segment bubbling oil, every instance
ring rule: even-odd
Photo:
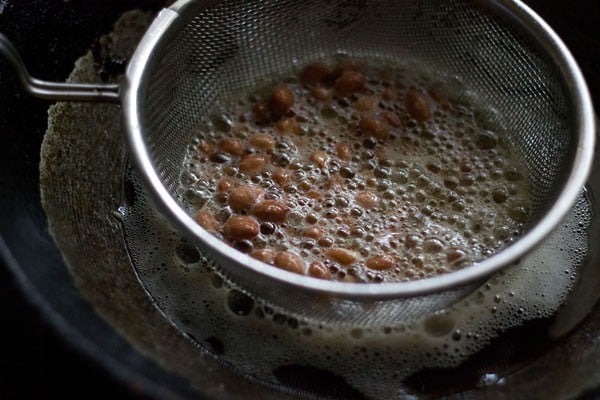
[[[429,277],[450,272],[493,254],[509,244],[520,235],[529,216],[530,194],[527,179],[521,173],[524,169],[509,144],[504,142],[501,134],[488,128],[473,105],[454,103],[439,88],[407,72],[379,68],[345,60],[331,68],[321,64],[309,64],[298,74],[283,79],[271,89],[257,89],[226,104],[200,127],[197,139],[189,146],[181,179],[181,196],[196,216],[199,223],[236,248],[270,264],[317,277],[356,282],[403,281]],[[276,252],[292,254],[296,263],[288,267],[277,263]],[[253,211],[268,202],[279,207],[280,213],[267,215]],[[245,225],[233,234],[228,229],[240,214]],[[364,81],[364,87],[348,86],[346,76]],[[283,113],[272,103],[283,96],[280,103],[288,109]],[[338,79],[326,77],[341,69]]]
[[[488,127],[475,106],[446,99],[425,79],[373,68],[367,71],[366,91],[321,101],[293,76],[283,80],[296,100],[286,116],[257,122],[254,107],[269,98],[269,87],[223,106],[198,130],[202,132],[189,148],[181,181],[181,196],[201,223],[239,250],[255,255],[255,251],[289,252],[302,258],[302,273],[311,274],[309,266],[318,261],[326,267],[329,279],[362,282],[398,281],[423,278],[450,272],[502,249],[520,235],[529,216],[530,188],[514,152],[501,134]],[[410,389],[402,382],[422,369],[456,367],[504,332],[532,320],[552,316],[564,301],[587,251],[587,230],[591,218],[588,199],[582,195],[564,223],[540,247],[512,267],[497,274],[471,295],[447,309],[405,321],[372,326],[330,324],[327,320],[304,319],[268,304],[223,279],[199,251],[167,227],[144,200],[122,210],[126,236],[137,273],[158,306],[178,328],[219,359],[245,375],[271,386],[314,389],[314,383],[288,379],[291,374],[319,375],[336,388],[343,382],[350,389],[337,397],[403,399]],[[251,239],[228,236],[225,226],[232,216],[256,218],[258,229]],[[421,120],[404,101],[412,89],[426,95],[432,111],[429,119]],[[251,208],[265,199],[285,205],[285,218],[265,221]],[[391,112],[385,133],[360,126],[365,117],[381,118]],[[389,255],[394,260],[392,268],[369,268],[368,260]],[[132,172],[130,178],[139,193],[144,192]],[[330,251],[339,249],[349,253],[336,258]],[[244,157],[253,159],[248,169]]]
[[[217,358],[243,374],[265,384],[285,387],[287,381],[282,371],[290,370],[294,373],[305,368],[321,373],[336,387],[340,385],[340,379],[363,398],[376,399],[402,399],[409,393],[402,380],[425,368],[444,368],[455,367],[483,349],[503,332],[531,321],[552,316],[566,299],[577,273],[588,252],[588,231],[591,221],[591,206],[588,198],[583,193],[560,226],[535,250],[514,266],[497,274],[468,297],[445,310],[408,321],[373,327],[349,326],[334,326],[325,321],[310,321],[290,315],[247,294],[243,290],[224,281],[196,248],[180,237],[154,209],[134,171],[130,169],[128,179],[135,189],[135,202],[120,209],[126,240],[133,264],[141,282],[163,312],[182,332],[195,340]]]

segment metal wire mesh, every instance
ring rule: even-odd
[[[160,45],[149,63],[144,89],[144,103],[139,105],[147,147],[163,185],[177,198],[178,180],[187,144],[198,134],[198,123],[210,114],[215,104],[262,81],[287,73],[306,62],[344,54],[357,58],[377,60],[405,68],[413,68],[450,86],[458,101],[475,102],[481,105],[482,118],[493,128],[505,134],[504,139],[519,153],[532,189],[532,217],[529,226],[534,226],[555,201],[572,169],[578,132],[570,115],[572,107],[561,72],[541,47],[493,6],[483,2],[459,0],[441,1],[310,0],[301,2],[290,0],[244,2],[226,0],[207,7],[189,7],[181,15],[182,27]],[[464,295],[467,289],[449,291],[417,300],[419,312],[430,311],[444,306]],[[332,302],[324,306],[311,304],[311,295],[300,293],[284,303],[306,310],[318,307],[318,316],[337,306]],[[282,294],[259,282],[243,280],[239,283],[259,297],[281,298]],[[229,276],[238,266],[222,265],[225,274]],[[365,312],[358,310],[356,319]]]

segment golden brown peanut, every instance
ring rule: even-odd
[[[292,91],[286,86],[281,85],[275,87],[272,91],[267,103],[268,109],[272,116],[277,119],[287,114],[291,109],[294,104],[294,95]]]
[[[259,124],[265,123],[269,121],[270,119],[269,112],[265,103],[261,101],[255,103],[253,107],[252,112],[255,122]]]
[[[235,188],[231,190],[229,197],[229,205],[233,211],[238,212],[245,212],[249,211],[252,207],[258,200],[263,193],[263,189],[257,186],[253,185],[243,185]]]
[[[198,150],[203,153],[209,155],[213,153],[214,149],[212,144],[205,140],[202,140],[198,146]]]
[[[306,193],[306,196],[311,199],[317,200],[321,198],[321,194],[318,192],[313,190]]]
[[[284,186],[288,183],[290,178],[290,172],[286,170],[281,168],[276,170],[272,173],[272,178],[274,182],[283,187]]]
[[[375,270],[387,270],[391,268],[396,264],[394,258],[388,255],[380,255],[371,257],[366,260],[365,265],[369,268]]]
[[[324,233],[322,229],[313,226],[308,228],[304,231],[304,236],[317,240],[324,236]]]
[[[324,102],[328,102],[332,100],[332,90],[321,86],[315,86],[310,89],[310,93],[312,97],[320,101]]]
[[[299,125],[295,118],[282,118],[276,123],[275,128],[279,133],[286,134],[298,134],[299,130]]]
[[[249,154],[241,158],[239,162],[239,167],[240,171],[246,174],[256,174],[260,173],[264,170],[266,163],[266,156],[259,154]]]
[[[395,101],[397,98],[397,92],[395,89],[391,88],[386,88],[382,91],[381,95],[384,100],[389,101]]]
[[[366,209],[370,209],[374,207],[377,203],[378,199],[377,195],[369,191],[364,190],[366,191],[361,191],[356,194],[355,200],[359,205]]]
[[[334,86],[335,91],[342,96],[349,96],[356,93],[364,90],[366,86],[366,80],[363,74],[360,72],[352,70],[347,70],[342,73],[340,77],[336,79]]]
[[[293,253],[285,251],[281,251],[276,254],[273,262],[277,266],[288,271],[304,275],[305,271],[305,266],[303,260],[297,255]]]
[[[258,250],[253,250],[251,254],[252,257],[261,261],[269,264],[273,262],[276,254],[274,251],[267,249],[256,249]]]
[[[235,181],[231,178],[227,177],[224,177],[218,182],[217,187],[217,191],[226,193],[230,191],[234,186],[235,185]]]
[[[428,93],[435,102],[443,109],[448,109],[452,106],[447,96],[438,89],[436,88],[432,88],[428,90]]]
[[[322,151],[316,151],[310,156],[310,160],[319,168],[323,168],[327,162],[329,158],[328,154],[326,152]]]
[[[432,115],[432,111],[429,102],[424,93],[416,89],[410,89],[406,94],[404,103],[407,110],[410,115],[416,120],[421,123],[422,123],[430,119]]]
[[[302,70],[299,77],[301,82],[305,85],[309,86],[313,86],[324,83],[330,75],[331,73],[327,66],[319,62],[315,62],[307,65]]]
[[[465,257],[466,253],[462,250],[457,248],[451,248],[447,250],[446,257],[447,262],[452,263],[453,263]]]
[[[243,152],[243,148],[239,140],[235,138],[225,138],[220,140],[218,144],[219,149],[225,152],[230,154],[240,156]]]
[[[364,72],[366,67],[364,63],[360,61],[347,59],[348,60],[343,60],[338,63],[334,68],[331,75],[335,80],[339,77],[344,73],[348,71],[360,72],[360,73]]]
[[[219,228],[219,222],[211,211],[205,210],[201,210],[196,213],[194,217],[196,222],[205,229],[210,232],[217,232]]]
[[[309,266],[308,272],[310,276],[321,279],[331,279],[331,275],[330,271],[320,262],[316,261],[312,262]]]
[[[251,214],[255,216],[259,219],[265,221],[277,223],[282,223],[286,221],[290,208],[282,202],[275,200],[264,200],[252,207]]]
[[[343,265],[349,265],[354,263],[358,259],[357,254],[353,251],[341,248],[334,248],[327,251],[327,256],[331,259]]]
[[[363,116],[359,121],[358,128],[360,133],[364,135],[371,136],[380,139],[386,139],[389,135],[389,129],[387,125],[381,120],[377,118],[370,116]]]
[[[336,153],[339,159],[344,161],[348,161],[351,159],[352,155],[352,151],[350,146],[346,143],[338,143],[336,146]]]
[[[402,127],[402,123],[398,115],[390,111],[386,110],[381,112],[381,117],[392,127],[396,128],[400,128]]]
[[[257,133],[250,137],[249,142],[252,146],[264,151],[268,151],[272,150],[275,144],[275,141],[270,135],[266,134]]]
[[[353,105],[353,107],[357,110],[362,112],[371,111],[374,109],[377,104],[377,101],[375,97],[371,96],[360,96],[357,100]]]
[[[258,222],[252,217],[246,216],[232,215],[225,223],[223,229],[223,234],[225,238],[232,241],[248,239],[252,239],[259,235],[260,228]]]

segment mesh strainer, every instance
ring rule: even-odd
[[[59,100],[121,101],[131,155],[158,208],[174,226],[188,236],[217,265],[222,274],[251,295],[294,314],[335,323],[378,324],[413,317],[446,307],[464,296],[492,274],[508,266],[532,249],[560,222],[584,184],[592,162],[595,134],[592,105],[583,77],[567,49],[546,24],[522,3],[513,1],[422,0],[418,1],[350,0],[318,0],[204,1],[182,0],[160,12],[131,59],[122,86],[78,86],[43,82],[29,77],[13,46],[0,34],[0,51],[17,69],[25,86],[33,95]],[[437,277],[402,283],[362,284],[323,281],[271,267],[237,251],[197,225],[177,195],[180,172],[187,146],[196,134],[199,123],[210,114],[218,101],[253,86],[254,82],[290,70],[292,66],[341,53],[358,58],[371,58],[419,68],[432,76],[451,77],[470,89],[457,97],[477,98],[481,105],[494,105],[487,119],[507,133],[506,140],[518,151],[533,190],[533,214],[524,235],[504,250],[462,270]]]

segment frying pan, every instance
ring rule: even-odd
[[[5,374],[0,381],[0,394],[15,393],[22,397],[35,394],[29,373],[32,365],[46,361],[55,378],[83,371],[99,375],[97,380],[83,381],[95,386],[89,390],[97,394],[99,389],[111,385],[108,393],[126,397],[185,398],[199,395],[190,390],[181,378],[165,370],[152,360],[140,354],[95,312],[80,296],[47,230],[46,220],[39,201],[38,170],[40,144],[47,125],[47,103],[30,98],[22,92],[12,74],[5,65],[0,64],[0,163],[0,228],[2,257],[11,275],[3,271],[2,277],[10,278],[22,291],[17,293],[7,285],[12,297],[2,297],[2,310],[17,320],[3,322],[3,342],[20,345],[9,353],[12,359],[4,359],[2,367],[16,367],[26,379],[7,379]],[[0,29],[16,43],[33,76],[50,80],[64,80],[72,68],[74,60],[87,51],[101,33],[108,32],[119,14],[128,9],[138,7],[155,10],[161,6],[161,1],[112,1],[95,2],[54,0],[50,1],[0,1]],[[600,6],[582,1],[571,2],[568,9],[558,0],[527,2],[551,24],[571,49],[585,74],[596,105],[600,99],[600,81],[595,73],[600,66],[600,42],[594,30],[600,20]],[[62,365],[54,359],[44,360],[44,353],[31,350],[48,341],[60,350],[45,353],[63,358],[63,352],[76,354],[66,358],[75,365]],[[223,370],[221,380],[244,388],[244,383]],[[600,381],[596,380],[572,389],[574,394],[598,386]],[[69,379],[64,379],[59,386],[53,386],[56,394],[64,395]],[[600,359],[599,352],[581,356],[582,363]],[[36,322],[28,322],[15,312],[15,308],[28,314]],[[592,398],[600,393],[593,389],[584,395]],[[41,384],[43,396],[52,395]],[[43,332],[28,332],[32,327]],[[17,377],[18,373],[13,371],[9,377]],[[21,304],[30,301],[33,307]],[[257,387],[247,388],[256,393]],[[52,331],[50,339],[45,335]]]

